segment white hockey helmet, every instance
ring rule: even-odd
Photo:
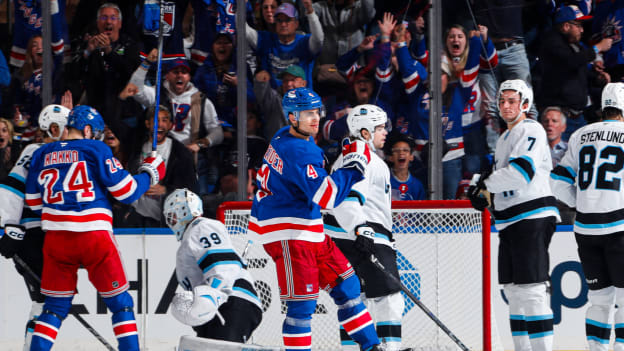
[[[351,109],[347,117],[347,123],[350,137],[359,139],[368,143],[370,147],[374,150],[372,143],[372,139],[367,141],[363,138],[361,133],[362,129],[367,130],[372,136],[375,132],[375,128],[380,125],[386,124],[388,120],[386,112],[378,106],[370,104],[365,104],[361,105],[358,105]]]
[[[603,110],[608,107],[619,109],[624,115],[624,83],[617,82],[615,83],[608,83],[603,89],[601,98],[602,106]]]
[[[533,92],[531,88],[530,89],[524,80],[518,79],[511,80],[507,80],[501,83],[497,95],[497,102],[499,101],[503,91],[509,90],[516,91],[520,95],[521,99],[520,108],[520,112],[516,118],[512,121],[507,123],[513,123],[524,113],[528,113],[532,105],[533,101]],[[526,107],[524,106],[526,103]]]
[[[38,118],[38,122],[40,129],[46,132],[48,136],[55,140],[59,140],[64,130],[67,123],[68,116],[71,110],[61,105],[54,104],[50,104],[43,108],[40,113]],[[51,133],[50,129],[52,124],[57,124],[59,128],[60,133],[58,137],[54,137]]]
[[[182,240],[184,232],[187,226],[194,218],[203,215],[203,207],[201,199],[193,192],[185,188],[182,189],[176,189],[165,199],[163,213],[167,224],[175,234],[178,241]]]

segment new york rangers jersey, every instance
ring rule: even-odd
[[[393,174],[391,174],[390,183],[391,181],[391,194],[392,200],[404,201],[405,200],[426,200],[426,194],[423,185],[420,180],[411,174],[408,173],[408,179],[405,181],[401,181]]]
[[[26,182],[25,203],[41,216],[43,230],[59,230],[81,232],[100,230],[112,231],[112,217],[111,206],[107,197],[107,192],[120,202],[128,204],[139,198],[150,187],[150,176],[145,173],[133,176],[125,170],[119,161],[113,156],[110,148],[100,140],[71,140],[67,141],[59,141],[44,145],[33,153]]]
[[[498,230],[502,230],[508,226],[521,220],[554,216],[560,221],[559,212],[556,206],[556,202],[549,185],[549,177],[552,166],[549,148],[545,131],[541,124],[528,118],[520,122],[510,130],[505,131],[499,138],[497,142],[495,156],[495,167],[492,173],[484,182],[489,192],[494,194],[494,209],[495,225]]]
[[[355,227],[370,222],[381,226],[390,233],[392,228],[390,171],[386,163],[375,153],[371,153],[371,159],[365,173],[364,179],[356,183],[345,200],[329,212],[335,219],[340,227],[333,226],[326,222],[325,227],[326,232],[329,236],[337,238],[355,240]],[[388,237],[380,233],[376,233],[374,243],[392,245]],[[343,158],[341,154],[332,167],[332,171],[337,171],[343,164]]]
[[[283,240],[301,240],[313,242],[322,242],[325,238],[320,209],[332,209],[346,198],[352,186],[364,177],[358,170],[341,168],[329,175],[324,168],[324,160],[322,150],[310,139],[306,140],[298,138],[289,133],[288,125],[277,132],[271,142],[263,158],[263,165],[257,173],[256,181],[259,190],[254,197],[248,229],[251,234],[256,235],[255,241],[263,244]]]
[[[176,273],[179,284],[186,290],[192,291],[195,286],[205,284],[220,290],[230,297],[235,296],[248,301],[262,308],[260,301],[255,291],[253,278],[247,270],[246,265],[233,247],[227,230],[222,223],[208,218],[198,217],[191,222],[186,229],[176,255]]]
[[[616,120],[606,120],[590,124],[579,129],[571,136],[568,142],[568,149],[560,163],[553,171],[550,176],[550,181],[555,196],[569,206],[576,208],[576,215],[573,232],[588,235],[601,235],[624,231],[624,197],[621,192],[621,180],[624,175],[624,169],[622,165],[624,161],[624,123]]]

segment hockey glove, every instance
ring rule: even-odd
[[[359,140],[351,141],[347,138],[345,138],[342,143],[343,164],[342,168],[354,168],[364,175],[369,162],[371,157],[369,148],[367,144]]]
[[[192,326],[197,326],[202,325],[212,320],[217,315],[224,326],[225,321],[218,311],[219,306],[227,301],[228,296],[219,290],[205,285],[199,285],[194,288],[193,292],[187,291],[175,294],[171,303],[172,309],[172,315],[179,321],[184,324]]]
[[[166,171],[165,165],[164,161],[160,155],[155,156],[157,157],[148,157],[144,159],[143,164],[139,168],[139,172],[143,172],[147,173],[150,177],[151,181],[151,185],[155,185],[164,178]]]
[[[359,226],[355,228],[356,239],[354,243],[354,247],[364,255],[367,256],[373,255],[375,251],[374,244],[375,231],[369,226],[364,224]]]
[[[4,229],[4,234],[0,240],[0,254],[7,258],[12,258],[16,254],[20,247],[23,241],[25,234],[25,227],[18,225],[6,225]]]
[[[468,197],[471,202],[471,204],[476,210],[482,211],[490,205],[490,195],[486,188],[484,181],[491,173],[491,171],[487,171],[480,175],[475,174],[468,189]]]

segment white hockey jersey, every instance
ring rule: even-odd
[[[25,189],[25,184],[31,159],[33,154],[42,144],[37,143],[27,145],[21,153],[17,161],[7,177],[0,183],[0,210],[0,226],[3,227],[8,224],[19,224],[24,207]],[[36,224],[40,226],[39,219]],[[34,224],[32,223],[24,223],[27,224]],[[29,229],[31,226],[27,226]]]
[[[568,142],[568,149],[560,163],[553,171],[550,176],[550,182],[555,196],[569,206],[576,207],[576,216],[574,226],[574,232],[588,235],[601,235],[624,231],[624,195],[621,191],[624,174],[624,122],[609,120],[600,122],[590,124],[579,129],[571,136]]]
[[[179,284],[186,290],[192,291],[195,286],[205,284],[222,291],[230,297],[235,296],[249,301],[262,308],[261,303],[254,288],[254,282],[243,261],[233,247],[226,228],[223,224],[215,220],[202,217],[198,217],[189,224],[183,236],[180,247],[178,248],[176,260],[176,273]]]
[[[347,198],[338,206],[331,210],[325,218],[324,231],[330,236],[336,238],[355,240],[356,236],[354,230],[356,226],[367,223],[372,224],[376,232],[375,243],[392,246],[388,236],[383,231],[391,232],[392,226],[390,171],[386,163],[375,153],[371,151],[371,159],[366,170],[364,179],[354,184]],[[332,172],[342,167],[344,158],[340,155],[332,167]],[[380,225],[384,230],[378,230]]]
[[[505,131],[499,138],[497,142],[495,156],[495,168],[493,172],[484,182],[488,191],[494,195],[494,209],[495,225],[497,229],[501,230],[514,223],[521,220],[554,216],[560,221],[559,211],[556,206],[556,202],[549,185],[549,177],[552,166],[550,152],[545,131],[541,124],[531,119],[525,119],[510,130]]]

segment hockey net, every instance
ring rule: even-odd
[[[490,279],[490,217],[472,209],[469,201],[393,201],[393,234],[396,241],[398,266],[401,279],[404,285],[418,298],[471,350],[502,350],[493,315]],[[285,316],[285,308],[280,301],[274,263],[259,244],[248,244],[247,231],[251,202],[226,202],[219,207],[218,216],[229,231],[234,246],[241,255],[247,247],[246,259],[262,302],[264,311],[262,323],[253,334],[253,343],[261,345],[282,345],[281,332],[282,323]],[[402,331],[403,348],[409,347],[419,350],[457,350],[455,343],[416,305],[404,294],[405,303]],[[340,350],[339,329],[335,306],[328,294],[321,292],[312,322],[313,350]]]

